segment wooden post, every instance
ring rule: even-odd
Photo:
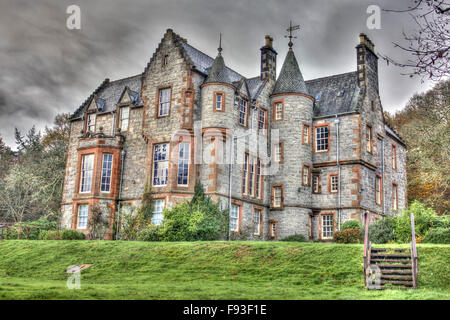
[[[417,262],[417,251],[416,247],[415,230],[415,228],[414,215],[412,211],[410,214],[411,220],[411,232],[412,236],[411,249],[412,272],[413,278],[413,285],[414,289],[417,288],[417,275],[418,271]]]
[[[364,218],[365,227],[364,242],[364,254],[363,252],[364,260],[364,275],[366,278],[366,270],[369,266],[368,265],[368,261],[367,257],[369,253],[370,256],[370,251],[368,254],[368,242],[369,218],[369,214],[370,213],[366,212]]]

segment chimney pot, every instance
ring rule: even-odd
[[[273,39],[270,35],[266,35],[265,38],[265,46],[272,48]]]

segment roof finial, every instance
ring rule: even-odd
[[[220,32],[219,43],[218,54],[221,55],[222,50],[223,50],[221,45],[222,35]]]
[[[290,23],[289,28],[285,31],[289,32],[289,35],[285,35],[285,38],[289,38],[289,40],[288,47],[289,45],[289,50],[292,50],[292,47],[293,45],[292,41],[293,37],[295,39],[298,37],[292,36],[292,31],[298,30],[300,29],[300,25],[292,26],[292,21],[290,21]]]

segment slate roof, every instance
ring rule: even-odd
[[[293,50],[289,49],[287,54],[273,91],[272,94],[289,93],[299,93],[308,94],[308,90],[306,86],[301,72],[294,54]]]
[[[135,100],[135,105],[139,106],[143,104],[142,103],[140,95],[141,89],[141,74],[138,75],[109,82],[110,81],[105,81],[94,92],[75,112],[71,117],[72,120],[81,117],[83,113],[88,107],[91,100],[95,95],[96,99],[97,105],[101,104],[103,106],[103,110],[98,112],[99,114],[103,113],[107,113],[115,110],[118,102],[125,88],[127,87],[131,90],[130,92],[131,98]]]
[[[208,70],[208,75],[205,81],[205,83],[218,82],[231,84],[230,78],[228,77],[228,73],[226,69],[223,57],[222,57],[220,53],[215,59],[212,65]]]
[[[385,124],[385,129],[386,133],[387,133],[394,137],[406,146],[406,143],[394,129],[387,124]]]
[[[203,74],[208,75],[208,70],[213,64],[215,59],[195,48],[183,41],[180,41],[181,46],[185,51],[188,56],[191,60],[195,68]],[[231,69],[227,67],[225,67],[228,79],[231,82],[239,81],[243,76]]]
[[[259,76],[251,78],[247,79],[246,78],[248,88],[249,90],[251,99],[256,99],[264,87],[266,81],[261,80],[260,76]]]
[[[315,98],[314,115],[317,116],[323,116],[339,114],[358,111],[359,101],[358,102],[359,94],[357,72],[350,72],[348,73],[341,74],[310,80],[305,82],[310,95]]]

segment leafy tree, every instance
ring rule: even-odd
[[[394,232],[396,240],[400,242],[406,243],[411,241],[411,221],[410,216],[411,212],[414,214],[415,230],[416,237],[421,237],[425,236],[428,231],[433,227],[433,222],[435,217],[437,216],[435,211],[431,208],[427,208],[424,204],[418,201],[414,201],[408,210],[404,210],[401,216],[395,218],[394,225]]]
[[[394,114],[391,118],[394,127],[408,144],[407,160],[408,190],[408,201],[411,202],[416,199],[422,201],[427,206],[431,206],[440,214],[449,213],[450,201],[450,138],[450,93],[450,79],[437,84],[429,91],[412,97],[404,109]]]

